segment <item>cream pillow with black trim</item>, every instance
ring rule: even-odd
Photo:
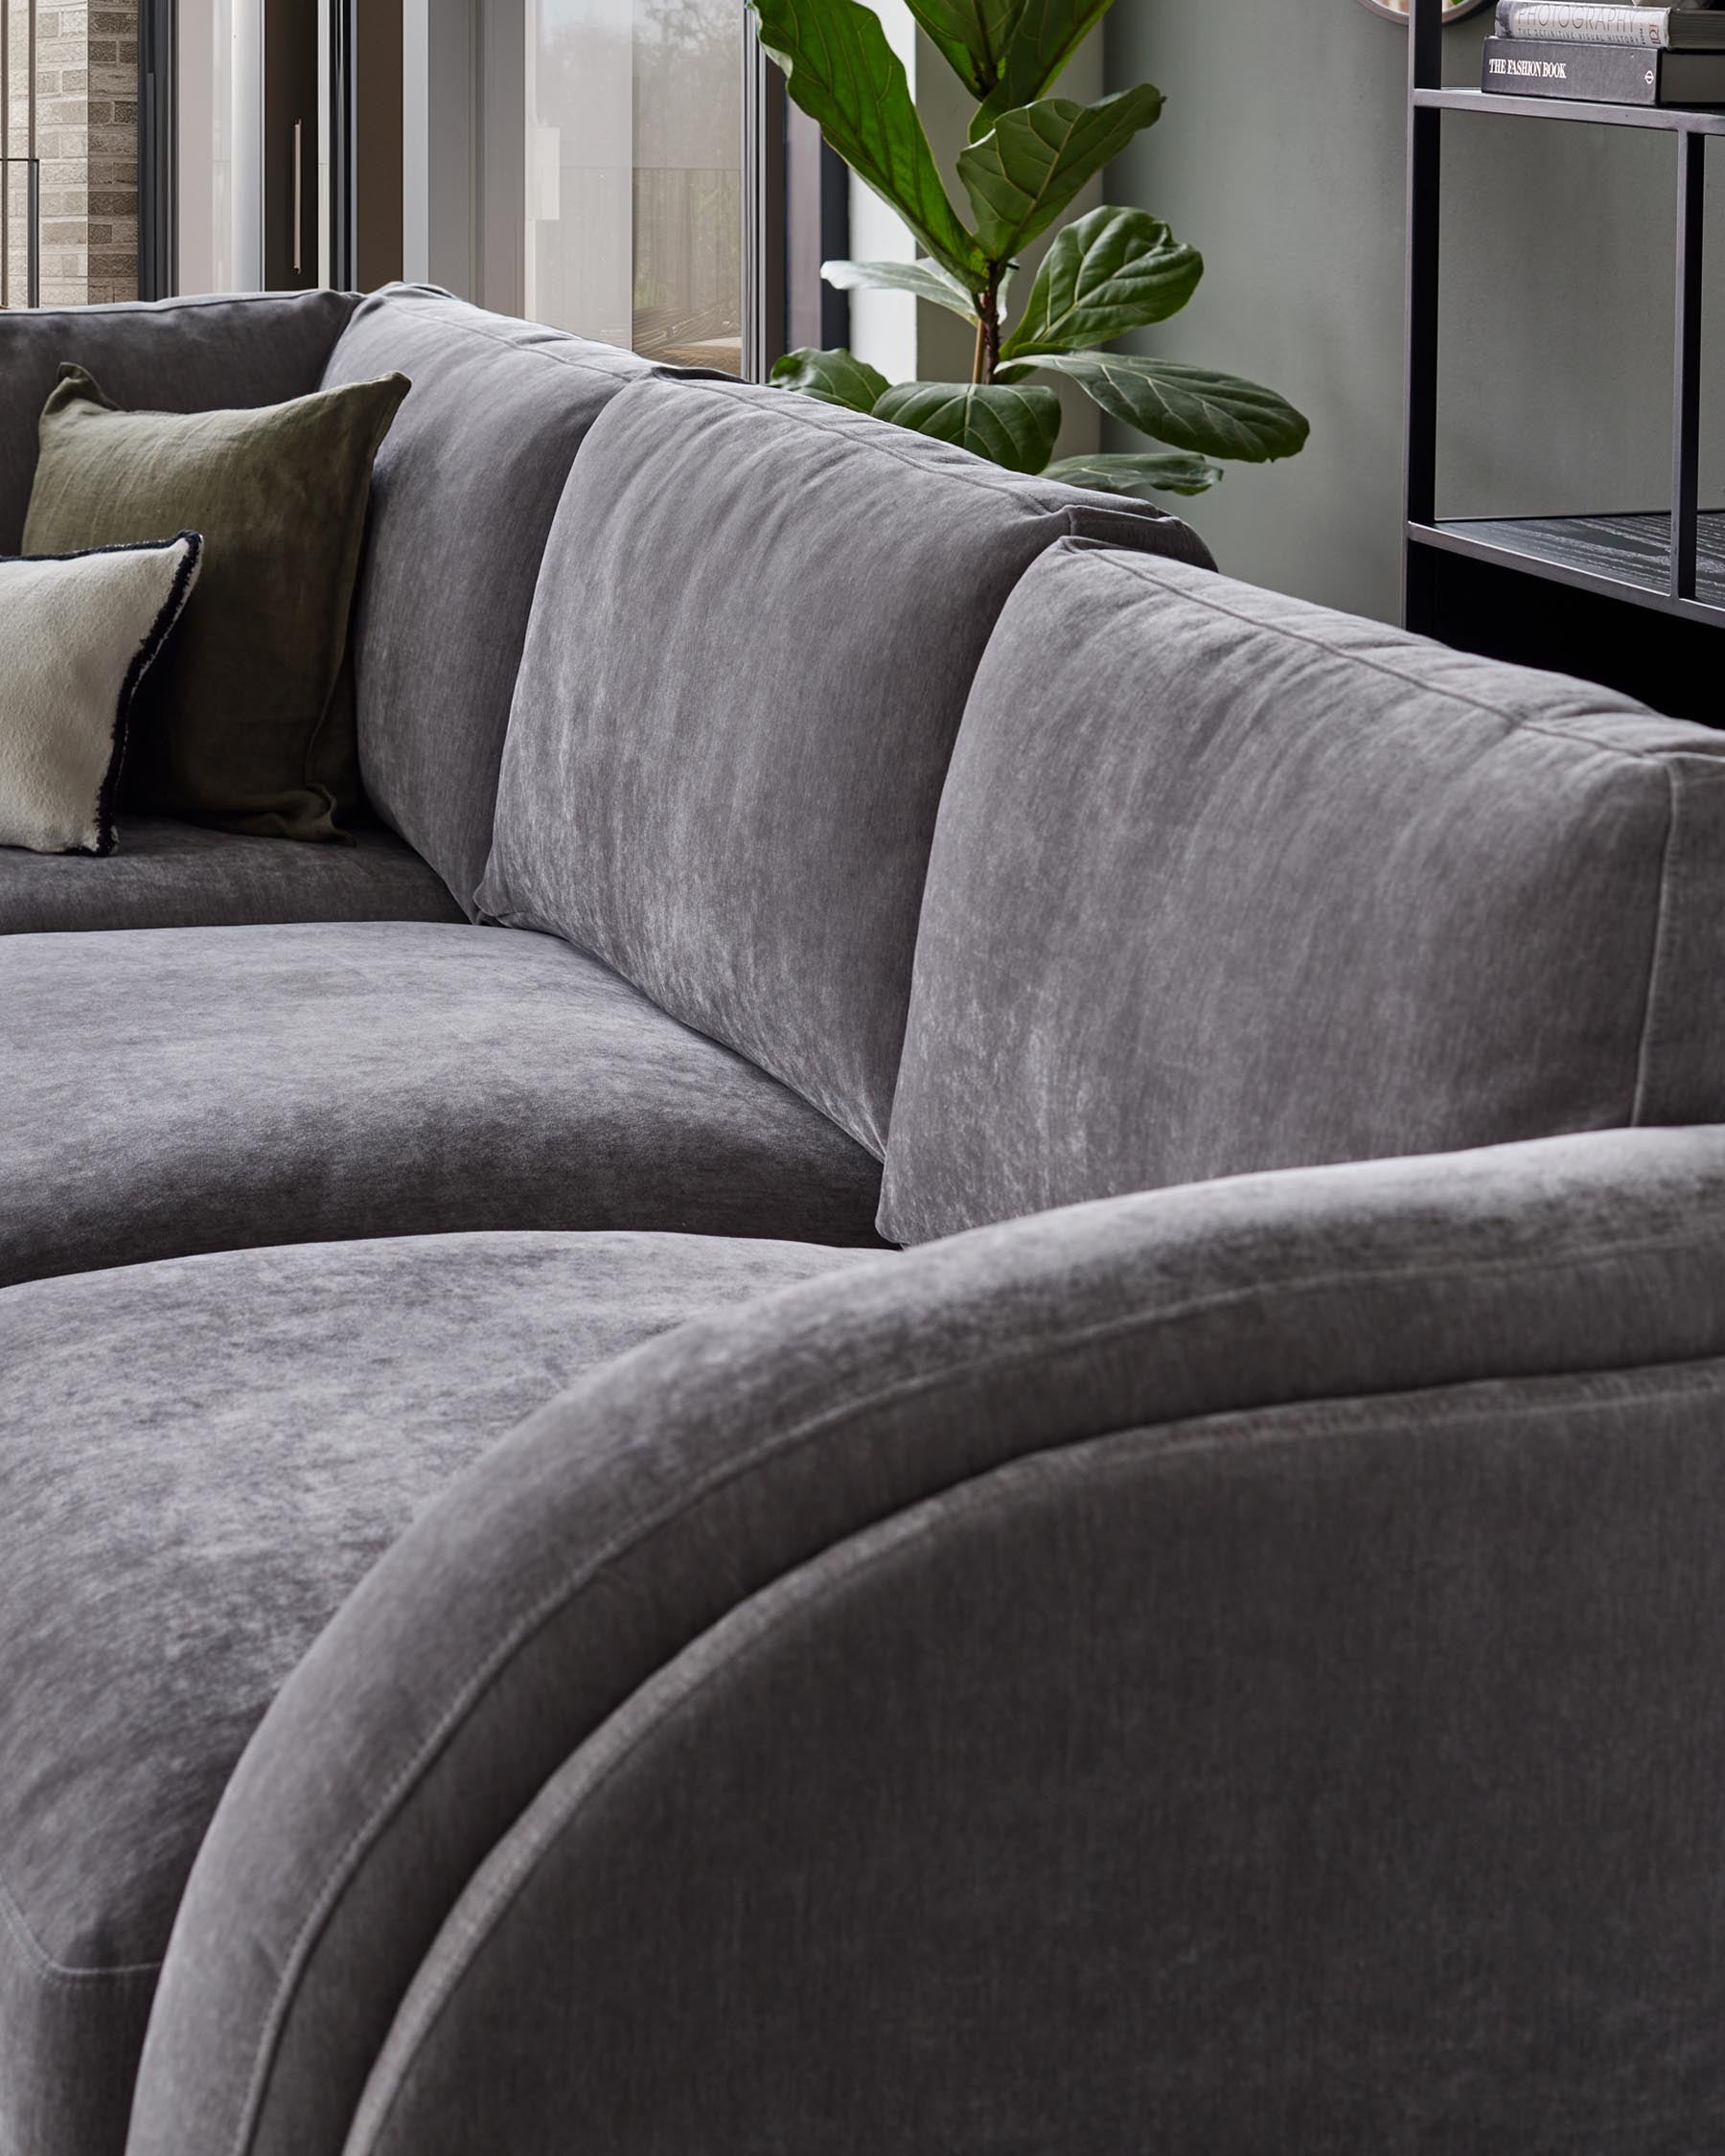
[[[196,579],[202,548],[200,535],[184,531],[172,539],[68,555],[0,559],[0,843],[46,853],[110,854],[115,845],[114,800],[133,696],[179,616]]]

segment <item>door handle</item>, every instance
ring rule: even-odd
[[[292,240],[292,271],[297,276],[302,273],[303,158],[303,123],[297,119],[293,124]]]

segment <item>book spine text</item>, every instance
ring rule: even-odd
[[[1669,43],[1668,9],[1663,7],[1605,4],[1590,4],[1590,0],[1498,0],[1495,30],[1500,37],[1660,48]]]

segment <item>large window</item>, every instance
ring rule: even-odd
[[[263,12],[261,0],[181,0],[178,21],[178,255],[180,289],[190,293],[253,289],[263,286]]]
[[[332,8],[316,0],[177,0],[177,284],[181,292],[305,288],[333,280],[329,149]]]
[[[522,310],[530,317],[668,360],[740,371],[743,303],[741,96],[743,12],[735,0],[529,0],[526,28]]]
[[[135,294],[138,240],[137,126],[138,47],[129,9],[111,16],[84,6],[53,7],[44,0],[0,0],[0,305],[22,307],[35,297],[52,308],[127,299]]]
[[[378,284],[397,275],[430,279],[478,302],[671,361],[740,372],[779,349],[784,234],[778,217],[783,113],[765,109],[743,0],[126,0],[145,37],[115,37],[112,16],[29,0],[0,1],[0,304],[24,304],[37,286],[48,305],[131,296],[140,268],[150,293]]]

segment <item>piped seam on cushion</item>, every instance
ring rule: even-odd
[[[462,319],[448,321],[439,318],[438,334],[457,333],[489,343],[513,354],[540,357],[600,378],[627,384],[652,378],[651,362],[642,361],[638,369],[623,370],[544,344],[522,343],[502,333],[490,330],[480,324]],[[380,316],[387,303],[387,295],[378,295]],[[619,354],[627,359],[634,355]]]
[[[663,1506],[621,1527],[573,1576],[561,1580],[523,1615],[472,1674],[387,1786],[373,1811],[349,1836],[284,1955],[242,2103],[230,2156],[249,2156],[285,2024],[314,1944],[365,1857],[425,1778],[461,1725],[531,1640],[613,1567],[736,1482],[776,1465],[863,1415],[990,1374],[1091,1350],[1150,1324],[1158,1328],[1249,1302],[1266,1293],[1262,1278],[1244,1286],[1200,1295],[1152,1313],[1134,1310],[1025,1347],[1016,1354],[990,1353],[888,1385],[803,1419],[761,1450],[733,1461]],[[1418,1250],[1391,1267],[1338,1269],[1291,1282],[1270,1282],[1304,1292],[1360,1289],[1416,1278],[1427,1284],[1452,1279],[1500,1278],[1539,1268],[1598,1266],[1694,1245],[1692,1233],[1677,1231],[1627,1243],[1593,1244],[1555,1257],[1546,1250],[1487,1261],[1460,1259],[1437,1268]],[[1667,1355],[1631,1368],[1660,1367],[1678,1360]],[[1718,1361],[1714,1348],[1684,1361]]]
[[[1628,748],[1592,741],[1484,701],[1466,691],[1409,675],[1378,658],[1342,650],[1287,625],[1267,622],[1226,607],[1208,595],[1166,584],[1154,573],[1155,555],[1126,554],[1082,539],[1071,542],[1072,551],[1095,552],[1115,570],[1261,633],[1300,643],[1331,660],[1360,666],[1418,693],[1440,697],[1491,718],[1505,729],[1558,741],[1580,752],[1619,758],[1628,763],[1664,765],[1675,756],[1697,756],[1694,748]],[[1599,717],[1660,719],[1665,716],[1644,706],[1595,713]],[[1418,642],[1442,650],[1452,650],[1424,637]],[[1714,759],[1698,756],[1698,760],[1712,768]]]
[[[1680,796],[1675,774],[1668,763],[1666,768],[1668,814],[1661,855],[1651,951],[1646,970],[1646,985],[1636,1067],[1635,1082],[1629,1112],[1630,1125],[1642,1124],[1651,1086],[1650,1069],[1653,1031],[1664,962],[1668,948],[1669,894]]]
[[[1068,490],[1050,491],[1036,475],[1001,472],[991,478],[959,464],[929,464],[862,429],[838,428],[798,405],[816,401],[801,399],[795,391],[785,391],[781,416],[815,429],[817,433],[837,432],[839,437],[925,474],[936,474],[977,487],[996,499],[1023,498],[1043,513],[1070,511],[1072,506]],[[762,409],[752,399],[737,399],[731,391],[753,386],[729,378],[679,376],[675,380],[692,389],[710,391],[744,408]],[[1184,523],[1181,518],[1152,506],[1152,516],[1165,522]],[[854,418],[865,418],[869,415],[850,414]]]
[[[249,309],[264,303],[279,309],[313,299],[349,301],[349,319],[364,295],[322,287],[314,291],[248,293],[244,294],[221,293],[159,301],[112,302],[42,311],[74,314],[80,325],[91,320],[144,316],[165,318],[174,314],[220,307],[233,307],[238,300]]]
[[[20,1951],[29,1969],[41,1982],[76,1986],[107,1982],[130,1982],[158,1977],[162,1964],[160,1961],[104,1967],[67,1965],[57,1961],[37,1940],[4,1881],[0,1879],[0,1924]]]
[[[1183,518],[1153,504],[1141,504],[1138,510],[1117,509],[1105,500],[1068,504],[1065,513],[1068,539],[1095,546],[1116,547],[1123,551],[1163,554],[1174,551],[1161,546],[1145,549],[1137,547],[1124,531],[1116,539],[1105,538],[1098,529],[1084,529],[1087,521],[1098,526],[1104,518],[1114,518],[1128,528],[1136,526],[1144,533],[1179,534],[1187,543],[1173,555],[1186,565],[1212,573],[1218,572],[1214,557],[1197,530]]]

